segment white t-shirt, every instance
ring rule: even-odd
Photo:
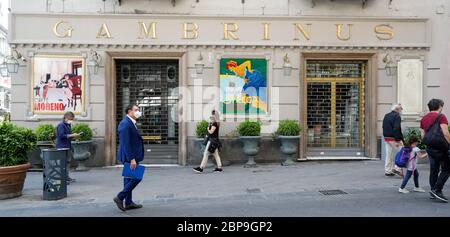
[[[417,158],[418,160],[417,152],[421,151],[420,150],[418,147],[414,147],[411,152],[410,155],[407,167],[407,170],[413,171],[413,166],[415,170],[416,167],[417,169]]]

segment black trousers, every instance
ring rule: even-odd
[[[439,151],[431,149],[427,149],[428,154],[430,162],[430,174],[429,181],[431,189],[436,191],[441,192],[444,186],[450,175],[450,159],[448,151]]]

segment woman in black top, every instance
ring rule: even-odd
[[[219,135],[219,126],[220,128],[219,116],[218,114],[214,109],[210,118],[210,122],[208,128],[208,141],[205,148],[202,161],[199,167],[194,168],[194,171],[199,173],[203,173],[203,170],[206,166],[206,164],[208,160],[209,155],[212,154],[215,158],[217,166],[214,170],[214,172],[222,172],[222,165],[220,157],[218,151],[218,147],[220,146]]]

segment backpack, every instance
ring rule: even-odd
[[[434,122],[430,127],[426,129],[425,135],[423,139],[423,144],[424,144],[429,147],[438,150],[448,150],[449,146],[449,145],[443,134],[442,130],[440,126],[439,122],[442,116],[440,113]]]
[[[402,147],[398,153],[396,154],[395,159],[395,165],[396,165],[401,168],[406,168],[410,157],[410,152],[411,154],[412,148],[410,147]]]

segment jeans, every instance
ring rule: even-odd
[[[446,182],[450,175],[450,159],[448,156],[448,152],[444,151],[439,151],[428,149],[427,150],[430,162],[430,175],[429,179],[430,185],[431,190],[434,190],[438,192],[441,192]]]
[[[139,184],[141,180],[129,178],[124,178],[124,188],[117,196],[121,201],[125,200],[125,204],[126,206],[130,205],[133,201],[132,200],[132,192],[135,187]]]
[[[407,170],[407,172],[405,176],[401,185],[402,190],[407,184],[410,178],[413,173],[413,171],[409,170]],[[414,172],[414,183],[416,188],[420,187],[419,186],[419,173],[417,169],[415,169]]]

